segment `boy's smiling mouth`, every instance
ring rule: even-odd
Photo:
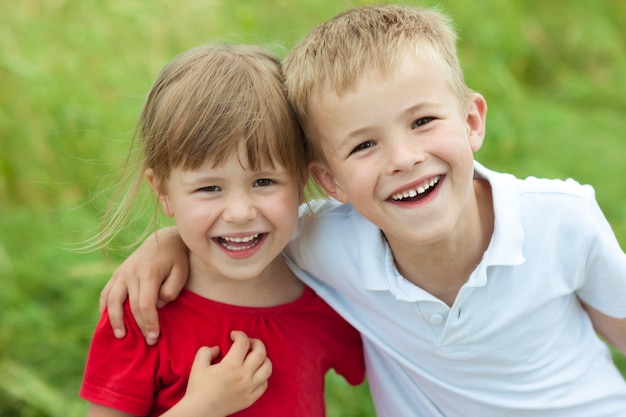
[[[238,237],[226,236],[218,237],[217,239],[220,245],[226,249],[230,251],[239,251],[249,249],[255,246],[260,242],[264,235],[257,233],[247,236],[242,236]]]
[[[403,191],[395,194],[393,194],[391,198],[395,201],[417,201],[423,198],[429,194],[433,190],[440,180],[440,176],[439,175],[426,180],[412,188]]]

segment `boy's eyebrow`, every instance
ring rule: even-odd
[[[357,129],[348,133],[345,137],[341,142],[357,137],[366,135],[372,131],[376,130],[373,126],[365,126],[365,127]]]
[[[437,103],[433,101],[422,101],[405,109],[403,113],[405,115],[410,115],[423,110],[424,109],[435,109],[440,108],[442,107],[441,103]]]
[[[435,102],[431,101],[422,101],[411,106],[407,108],[399,114],[403,117],[405,117],[421,111],[426,108],[439,108],[443,106]],[[345,137],[340,143],[353,138],[358,137],[369,134],[371,132],[376,130],[375,126],[364,126],[366,127],[359,128],[349,132]]]

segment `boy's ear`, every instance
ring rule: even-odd
[[[171,217],[175,216],[169,198],[164,185],[159,181],[151,168],[147,168],[145,172],[145,176],[151,187],[155,193],[162,207],[163,211],[167,216]]]
[[[341,186],[337,181],[332,173],[322,162],[313,161],[308,164],[309,171],[317,184],[323,188],[330,196],[343,203],[348,202],[347,196]]]
[[[472,151],[475,152],[479,150],[482,145],[485,134],[487,107],[486,101],[482,95],[475,92],[470,99],[468,107],[467,118],[466,120],[468,128],[468,138]]]

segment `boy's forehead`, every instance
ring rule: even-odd
[[[377,123],[392,118],[411,109],[438,106],[457,105],[457,95],[452,88],[440,63],[435,60],[417,54],[408,48],[398,60],[383,68],[371,65],[363,69],[352,85],[344,91],[339,90],[328,83],[319,84],[315,93],[309,97],[309,124],[315,140],[328,152],[336,147],[336,133],[346,134]]]
[[[393,77],[400,78],[407,76],[406,68],[419,70],[425,68],[434,69],[436,74],[443,76],[443,72],[440,63],[428,55],[417,53],[414,48],[408,47],[398,54],[397,58],[389,61],[383,66],[373,62],[367,63],[348,81],[340,83],[327,77],[320,79],[311,92],[308,102],[308,107],[311,113],[324,110],[325,103],[340,101],[347,95],[365,93],[375,89],[378,84]]]
[[[445,71],[445,61],[428,45],[418,45],[409,43],[405,45],[395,54],[390,54],[383,61],[373,59],[364,61],[357,71],[349,71],[345,73],[336,73],[332,74],[321,72],[317,72],[317,79],[313,79],[309,105],[324,98],[328,95],[333,95],[340,98],[347,93],[353,92],[366,80],[370,82],[375,82],[395,74],[407,61],[411,61],[414,66],[436,66]]]

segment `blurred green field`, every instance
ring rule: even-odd
[[[0,417],[78,416],[85,413],[85,404],[77,397],[85,356],[97,314],[97,299],[100,290],[126,252],[121,250],[108,261],[99,253],[81,254],[67,250],[67,243],[87,238],[96,230],[111,184],[123,161],[145,94],[160,68],[180,51],[215,39],[262,44],[282,55],[312,27],[350,6],[373,2],[354,0],[204,0],[132,2],[121,0],[23,0],[4,7],[0,17],[0,329]],[[626,244],[626,44],[626,2],[615,0],[550,0],[481,0],[466,2],[441,0],[437,3],[453,17],[460,32],[460,53],[469,86],[484,94],[489,105],[487,138],[476,158],[489,167],[522,176],[573,177],[596,188],[597,197],[624,248]],[[374,416],[366,387],[350,388],[332,374],[328,379],[328,416]],[[127,233],[132,237],[151,221],[147,218]],[[626,375],[626,358],[614,355]],[[432,6],[434,1],[404,3]]]

